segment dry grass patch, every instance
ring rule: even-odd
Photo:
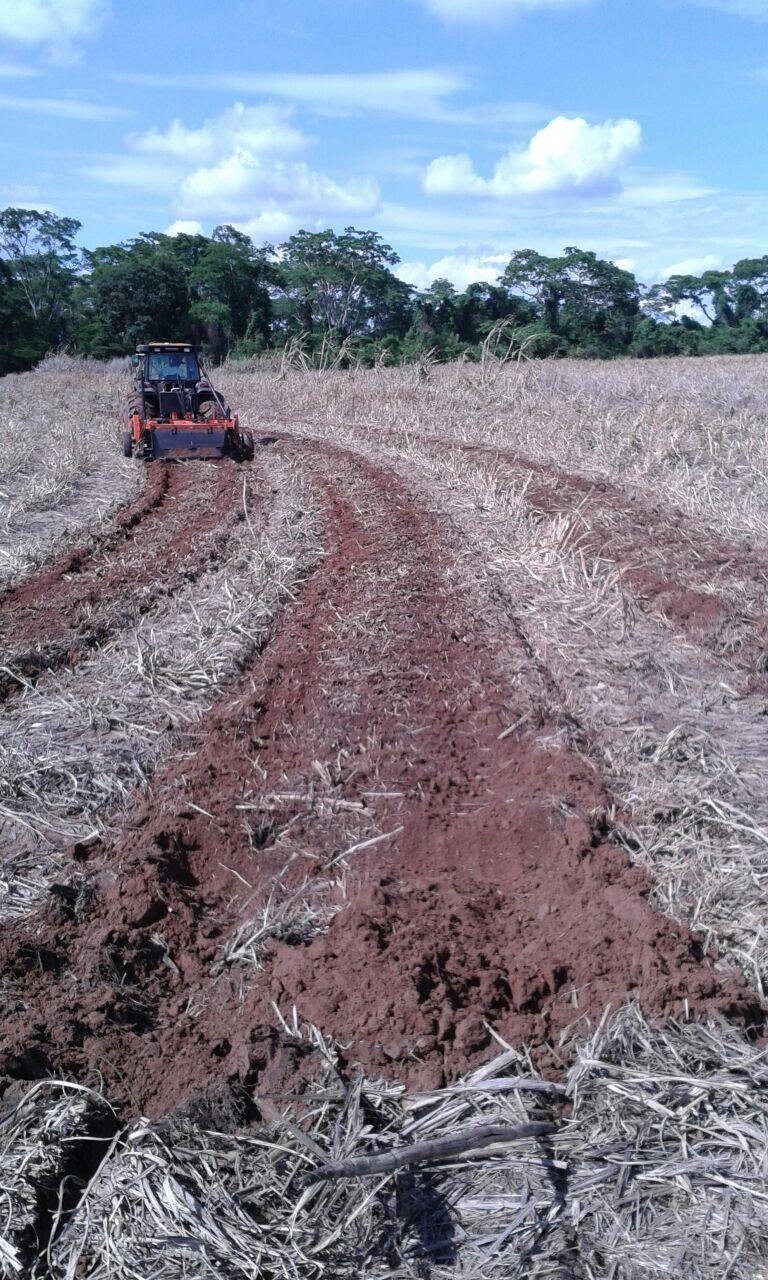
[[[137,494],[144,480],[142,470],[119,456],[118,424],[128,385],[125,361],[102,363],[57,356],[48,358],[33,372],[8,376],[0,380],[0,419],[4,426],[0,442],[0,588],[32,572],[45,558],[93,535],[102,519]]]
[[[40,1241],[39,1280],[92,1280],[215,1275],[237,1280],[311,1280],[322,1275],[389,1280],[498,1280],[577,1275],[601,1280],[665,1280],[671,1273],[692,1280],[761,1280],[768,1243],[768,1065],[765,1055],[728,1028],[684,1023],[653,1030],[631,1005],[578,1034],[572,1067],[561,1086],[541,1080],[532,1072],[525,1054],[508,1048],[461,1082],[427,1094],[407,1094],[401,1086],[359,1077],[343,1083],[335,1050],[313,1028],[282,1018],[284,1038],[316,1056],[315,1080],[302,1096],[254,1100],[262,1122],[247,1122],[234,1100],[208,1098],[154,1125],[140,1119],[122,1131],[73,1212],[54,1212]],[[18,1275],[20,1213],[30,1216],[41,1172],[50,1188],[52,1169],[61,1175],[68,1145],[94,1133],[94,1096],[55,1083],[35,1086],[0,1127],[0,1274]],[[533,1124],[539,1137],[516,1138]]]

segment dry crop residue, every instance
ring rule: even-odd
[[[116,515],[98,536],[94,546],[72,551],[33,578],[9,590],[0,602],[0,636],[7,668],[0,682],[0,697],[17,691],[24,680],[34,682],[42,671],[67,663],[74,666],[82,655],[147,610],[160,593],[170,594],[179,581],[192,581],[209,567],[212,548],[206,547],[206,538],[215,530],[219,541],[226,540],[226,524],[243,518],[238,508],[241,487],[236,466],[224,464],[215,470],[186,465],[174,468],[151,464],[146,487],[137,500]]]
[[[718,1010],[748,1026],[761,1018],[758,1004],[741,980],[716,972],[687,931],[650,910],[646,879],[608,839],[608,798],[592,765],[581,755],[567,714],[533,693],[532,660],[521,637],[506,622],[503,663],[497,652],[500,622],[490,601],[469,591],[447,530],[395,473],[340,448],[287,436],[275,445],[311,478],[324,508],[324,556],[265,651],[209,713],[189,755],[155,774],[150,801],[141,801],[114,845],[75,850],[79,879],[55,892],[46,911],[4,930],[0,951],[4,974],[2,1050],[5,1075],[18,1078],[50,1071],[97,1083],[128,1109],[157,1115],[219,1078],[280,1088],[300,1066],[276,1033],[272,1003],[298,1013],[344,1043],[348,1061],[425,1086],[454,1076],[489,1051],[488,1021],[514,1043],[530,1042],[543,1068],[558,1069],[557,1038],[581,1013],[598,1018],[606,1006],[636,995],[651,1016]],[[280,898],[288,905],[280,927],[263,928],[249,964],[233,943]],[[302,924],[290,915],[296,901],[308,908]],[[331,909],[319,927],[320,901]]]
[[[573,520],[572,550],[609,559],[621,567],[622,578],[648,607],[661,613],[691,639],[733,659],[739,665],[757,672],[764,668],[768,625],[765,602],[768,585],[768,568],[760,548],[691,530],[684,513],[643,501],[637,493],[622,491],[604,480],[589,480],[558,468],[498,450],[470,448],[466,451],[496,459],[515,481],[527,481],[526,500],[547,516],[560,515]],[[734,583],[741,588],[741,596],[733,597]]]

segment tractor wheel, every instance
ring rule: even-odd
[[[239,456],[242,461],[252,461],[254,457],[254,442],[252,434],[248,431],[240,432],[239,451]]]
[[[131,431],[127,430],[121,432],[120,444],[122,455],[127,458],[131,457],[133,453],[133,439]]]
[[[144,461],[151,461],[154,456],[153,444],[151,432],[144,428],[140,434],[139,441],[135,451],[135,456]]]

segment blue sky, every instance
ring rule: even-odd
[[[52,208],[80,219],[88,247],[128,238],[144,230],[195,229],[232,221],[261,241],[281,241],[300,227],[375,227],[398,250],[403,277],[420,286],[443,274],[463,288],[471,279],[493,279],[516,247],[553,252],[573,243],[618,261],[649,282],[682,267],[697,271],[768,250],[768,173],[765,162],[768,95],[768,0],[388,0],[218,0],[0,0],[0,203]]]

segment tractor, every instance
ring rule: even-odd
[[[239,462],[253,459],[254,448],[252,436],[240,428],[239,420],[212,385],[201,363],[198,347],[192,344],[151,342],[137,347],[136,356],[132,358],[134,369],[134,383],[127,409],[127,423],[121,434],[121,449],[124,456],[145,460],[164,459],[170,460],[231,458]]]

